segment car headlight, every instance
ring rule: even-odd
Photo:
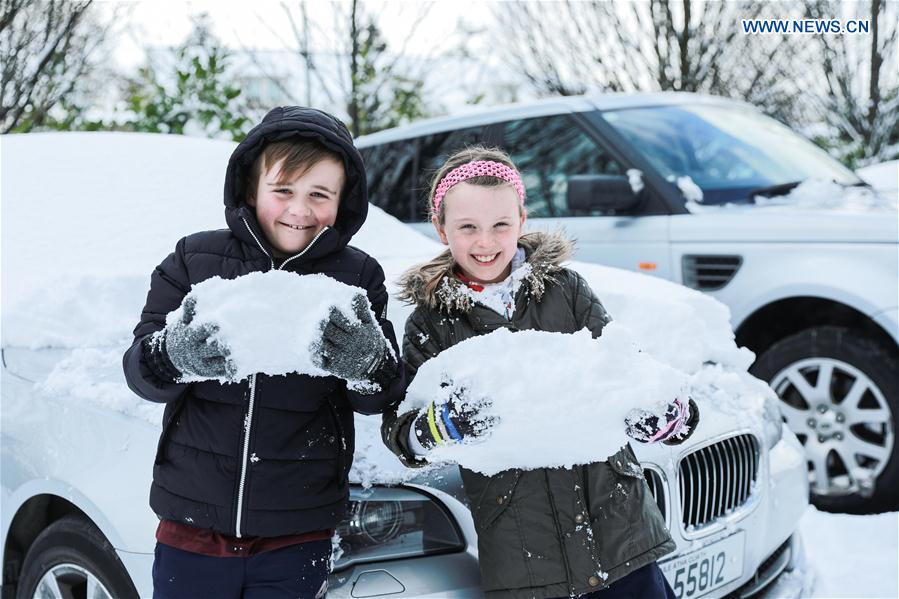
[[[780,400],[775,397],[768,396],[765,400],[763,412],[764,416],[764,434],[767,448],[770,449],[781,440],[783,433],[783,424],[784,420],[779,406]]]
[[[353,564],[423,556],[465,550],[464,540],[453,518],[443,506],[423,493],[405,488],[376,487],[368,490],[351,487],[349,515],[337,528],[337,533],[340,538],[340,548],[334,564],[334,571],[341,570]]]

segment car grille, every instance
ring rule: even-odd
[[[664,485],[660,474],[654,470],[645,467],[644,472],[644,477],[655,502],[657,505],[663,517],[666,518],[665,494]]]
[[[681,460],[679,470],[679,486],[682,510],[682,521],[685,529],[697,528],[711,523],[716,519],[746,503],[758,474],[759,458],[758,443],[753,435],[745,434],[724,439],[687,455]]]

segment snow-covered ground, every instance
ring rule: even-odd
[[[871,598],[886,599],[899,597],[899,513],[895,512],[874,515],[860,516],[820,512],[810,505],[800,524],[808,560],[815,577],[812,598]]]
[[[64,394],[80,402],[88,401],[158,425],[162,407],[138,400],[123,384],[120,360],[144,301],[151,271],[185,233],[224,226],[221,192],[224,168],[234,143],[141,134],[35,134],[0,138],[2,149],[2,338],[4,347],[56,348],[69,351],[36,388],[41,394]],[[662,363],[715,384],[725,396],[742,387],[752,355],[734,345],[726,307],[704,295],[657,279],[595,265],[577,264],[617,323],[627,327],[635,344]],[[819,575],[814,597],[896,597],[897,514],[868,517],[836,516],[809,511],[802,523],[811,563]],[[373,207],[366,225],[352,242],[377,257],[392,281],[410,264],[432,257],[441,247]],[[378,418],[359,418],[355,478],[362,483],[397,481],[409,475],[379,441]],[[389,314],[399,332],[410,308],[392,300]]]

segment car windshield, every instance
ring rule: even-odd
[[[783,185],[783,193],[789,191],[790,186],[810,178],[831,180],[844,185],[862,184],[857,176],[818,147],[773,119],[744,106],[697,104],[626,109],[604,112],[603,117],[647,158],[662,175],[670,180],[688,175],[703,191],[703,204],[747,201],[752,191]]]

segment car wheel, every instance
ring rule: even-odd
[[[137,599],[138,594],[125,569],[112,547],[96,526],[80,517],[68,516],[53,523],[41,532],[27,552],[16,595],[18,599]]]
[[[750,370],[754,375],[767,381],[781,399],[781,409],[784,419],[805,447],[809,469],[811,500],[818,508],[828,511],[866,513],[899,508],[899,460],[895,435],[896,416],[899,412],[899,366],[896,354],[858,331],[839,327],[816,327],[799,332],[776,343],[761,355]]]

